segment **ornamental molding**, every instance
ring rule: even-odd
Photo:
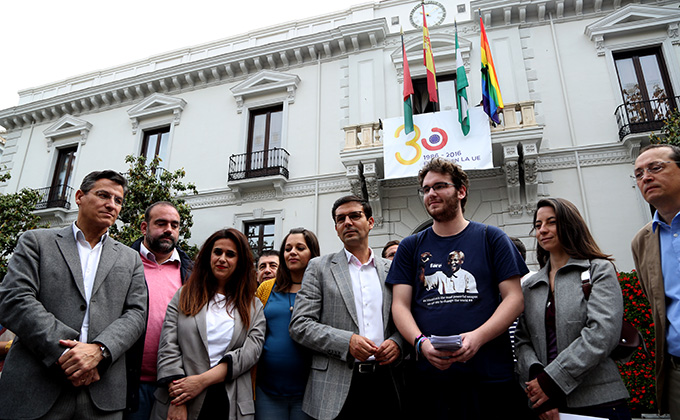
[[[237,113],[242,113],[244,106],[244,102],[248,97],[283,92],[285,100],[288,104],[293,104],[295,100],[297,88],[301,80],[297,75],[289,74],[267,70],[261,71],[230,89],[237,103]]]
[[[497,27],[516,25],[526,27],[549,24],[551,20],[563,22],[572,21],[580,21],[587,18],[604,16],[630,5],[636,5],[644,7],[648,4],[656,8],[664,8],[659,6],[676,4],[674,0],[575,0],[571,1],[559,0],[535,0],[512,2],[505,0],[473,0],[470,4],[470,10],[476,11],[480,10],[485,27],[487,31]]]
[[[168,66],[162,66],[171,59],[165,55],[154,57],[154,63],[139,62],[113,69],[118,73],[132,73],[129,77],[107,83],[96,84],[93,80],[99,80],[102,72],[85,75],[80,78],[90,78],[89,87],[54,96],[48,94],[79,84],[76,78],[22,92],[40,99],[0,111],[0,125],[11,131],[38,123],[47,123],[67,115],[78,115],[107,110],[135,103],[157,93],[169,96],[213,86],[244,81],[263,70],[278,72],[321,62],[343,59],[352,54],[382,48],[389,31],[385,17],[371,20],[339,26],[330,30],[234,51],[230,51],[206,58]],[[183,57],[178,51],[172,56],[179,60]],[[150,67],[158,68],[152,71],[140,70]]]
[[[69,115],[65,115],[56,122],[43,131],[47,142],[48,153],[53,151],[56,140],[66,137],[72,137],[77,136],[76,141],[72,141],[68,143],[79,143],[83,145],[85,144],[90,131],[92,127],[92,124],[82,119]]]
[[[176,98],[166,95],[158,93],[154,93],[127,111],[130,118],[133,129],[133,134],[136,134],[139,127],[140,120],[152,117],[166,115],[172,115],[172,124],[179,125],[182,112],[187,103],[182,98]]]
[[[580,149],[576,148],[564,150],[546,151],[541,151],[538,157],[538,170],[542,171],[553,170],[576,168],[577,164],[581,167],[611,165],[616,164],[629,164],[633,162],[628,148],[618,144],[616,145],[606,145],[591,149]]]
[[[196,195],[183,197],[192,209],[196,209],[234,205],[239,205],[247,202],[268,201],[277,200],[277,190],[273,187],[255,190],[249,190],[240,192],[240,199],[228,188],[202,192]],[[315,195],[318,181],[318,193],[325,194],[350,191],[350,186],[344,174],[332,174],[334,175],[319,178],[290,181],[282,187],[282,198],[286,199],[309,196]]]
[[[630,4],[585,27],[585,33],[596,45],[597,55],[605,56],[605,45],[607,41],[617,37],[647,33],[654,31],[666,32],[666,37],[672,39],[674,44],[680,42],[678,34],[678,25],[680,21],[680,11],[664,7],[636,4]]]

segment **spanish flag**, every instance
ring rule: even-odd
[[[423,13],[423,37],[424,59],[424,65],[427,70],[427,77],[428,93],[430,102],[438,102],[436,77],[436,73],[432,49],[426,18],[426,15],[424,6],[424,2],[421,2]]]
[[[501,123],[498,114],[504,107],[493,61],[481,14],[480,12],[481,46],[481,61],[483,108],[485,112],[496,124]]]

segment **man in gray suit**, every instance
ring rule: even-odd
[[[63,229],[27,231],[22,235],[8,267],[8,272],[0,286],[0,322],[18,335],[7,357],[0,383],[0,419],[120,419],[126,402],[126,376],[125,353],[141,334],[145,326],[147,306],[147,291],[142,264],[138,253],[107,236],[108,229],[116,220],[121,209],[126,189],[126,180],[119,173],[112,171],[97,171],[86,175],[74,199],[79,207],[76,223]]]
[[[302,287],[297,296],[290,326],[292,339],[314,351],[310,374],[303,401],[303,411],[316,419],[399,418],[399,402],[392,370],[394,363],[400,359],[402,340],[395,328],[390,315],[391,289],[386,288],[385,282],[390,262],[383,259],[368,246],[368,235],[374,224],[371,207],[364,199],[353,196],[339,198],[333,205],[332,214],[336,232],[345,246],[340,252],[315,258],[308,265],[303,280]]]

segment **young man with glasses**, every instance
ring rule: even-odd
[[[513,375],[514,366],[508,328],[523,310],[523,299],[519,278],[529,272],[522,258],[506,234],[496,227],[466,220],[463,214],[468,194],[468,176],[457,164],[438,157],[428,162],[419,172],[420,193],[427,211],[433,219],[432,227],[402,240],[386,282],[393,285],[393,301],[392,310],[395,323],[405,340],[414,344],[417,359],[412,390],[417,407],[426,400],[428,418],[481,420],[492,419],[511,419],[523,412],[520,407],[526,400]],[[458,335],[462,336],[462,347],[454,351],[436,350],[430,341],[432,335],[443,336]]]
[[[340,252],[312,259],[305,272],[301,288],[296,298],[290,328],[291,338],[314,352],[310,374],[303,402],[303,411],[318,420],[344,419],[353,420],[368,418],[401,418],[392,367],[401,357],[401,337],[394,326],[390,314],[392,291],[384,285],[389,268],[389,261],[383,259],[369,247],[368,236],[374,225],[371,208],[368,202],[354,195],[339,198],[333,205],[332,216],[337,234],[344,246]]]
[[[644,292],[651,304],[656,338],[655,356],[657,395],[658,406],[661,413],[670,413],[672,419],[680,419],[680,148],[672,145],[651,145],[643,148],[635,163],[634,176],[644,199],[656,208],[653,220],[641,229],[632,241],[632,251],[639,280]]]
[[[108,236],[108,228],[117,220],[126,190],[126,180],[119,173],[112,171],[98,171],[87,174],[74,197],[79,208],[76,222],[63,229],[37,229],[23,233],[8,266],[8,271],[0,286],[0,323],[15,332],[17,337],[7,357],[0,382],[0,419],[55,418],[121,419],[126,403],[126,367],[125,354],[142,333],[145,327],[147,307],[147,291],[142,263],[138,253]]]

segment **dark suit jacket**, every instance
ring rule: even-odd
[[[323,420],[333,419],[340,413],[349,392],[352,375],[352,369],[355,359],[349,354],[349,344],[351,336],[360,332],[347,258],[344,249],[337,253],[311,259],[305,272],[301,290],[297,294],[290,326],[291,338],[314,351],[310,374],[303,401],[303,411],[316,419]],[[383,308],[384,338],[395,340],[403,354],[402,339],[392,322],[391,313],[392,293],[390,288],[386,287],[385,282],[389,268],[389,261],[382,259],[374,251],[374,258],[383,293]]]
[[[21,418],[28,419],[45,415],[57,399],[63,387],[71,386],[56,363],[65,349],[59,345],[59,339],[78,339],[86,308],[86,304],[81,264],[72,228],[69,226],[60,230],[36,230],[25,232],[21,237],[8,267],[8,272],[0,286],[0,323],[15,332],[17,337],[7,358],[0,382],[0,418],[7,419]],[[147,308],[147,294],[142,265],[139,254],[109,237],[104,242],[91,296],[88,341],[102,343],[111,352],[111,360],[99,364],[101,380],[90,385],[88,392],[95,406],[106,411],[121,410],[125,407],[126,374],[124,354],[141,334],[144,328]]]
[[[139,388],[140,384],[141,368],[146,331],[147,320],[144,331],[140,337],[126,354],[127,374],[128,389],[127,394],[127,403],[126,412],[136,412],[139,407]],[[193,268],[193,262],[185,252],[178,248],[177,249],[180,259],[180,272],[182,285],[185,284]],[[131,248],[139,253],[143,239],[144,238],[140,238],[132,244]]]

